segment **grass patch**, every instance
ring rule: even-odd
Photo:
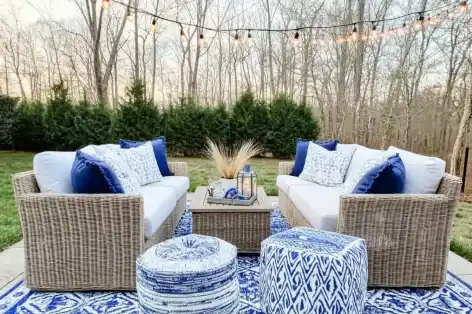
[[[32,162],[33,154],[29,153],[15,152],[0,152],[0,251],[13,244],[21,239],[21,231],[19,217],[14,200],[11,182],[11,175],[15,173],[32,169]],[[472,262],[472,204],[468,203],[460,203],[456,217],[451,246],[451,250],[457,254]],[[170,158],[171,161],[183,161],[188,163],[188,169],[190,180],[190,191],[194,191],[197,186],[202,185],[208,185],[208,178],[218,176],[218,174],[210,161],[202,158]],[[265,190],[268,195],[277,195],[277,190],[275,184],[278,168],[279,160],[262,158],[250,160],[256,172],[258,185],[264,186]]]
[[[190,191],[194,192],[197,186],[203,186],[208,185],[208,178],[213,177],[218,177],[219,175],[210,160],[199,158],[168,158],[172,161],[183,161],[188,163],[188,173],[190,180]],[[250,160],[250,162],[253,167],[257,177],[257,185],[263,186],[267,195],[277,195],[277,189],[275,184],[278,171],[278,165],[280,160],[268,158],[258,158]]]
[[[11,152],[0,152],[0,251],[4,250],[8,246],[17,242],[21,239],[20,219],[15,204],[12,187],[11,175],[15,173],[33,169],[32,168],[32,162],[33,154],[29,153]]]
[[[472,262],[472,204],[470,203],[461,202],[457,212],[453,230],[453,234],[451,244],[451,250],[457,254]]]

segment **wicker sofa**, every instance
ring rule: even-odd
[[[14,193],[21,220],[25,251],[25,282],[29,288],[37,290],[69,291],[84,290],[136,290],[136,258],[146,248],[171,237],[186,207],[186,192],[174,203],[175,207],[151,237],[145,238],[144,200],[142,195],[106,194],[60,194],[40,193],[33,170],[13,175]],[[169,169],[177,176],[187,176],[187,164],[183,162],[169,162]]]
[[[366,239],[368,247],[368,284],[373,287],[439,287],[444,285],[447,271],[447,262],[451,235],[456,208],[460,192],[461,180],[446,173],[442,179],[436,194],[391,194],[387,195],[363,194],[355,194],[339,195],[329,202],[337,202],[338,209],[333,231]],[[281,162],[279,166],[278,191],[280,210],[287,219],[291,226],[300,226],[319,227],[310,222],[305,216],[310,216],[315,208],[323,210],[323,206],[328,205],[322,201],[328,196],[317,194],[316,188],[308,186],[306,181],[297,183],[297,178],[288,176],[293,168],[294,162]],[[304,193],[293,193],[297,188]],[[307,199],[300,201],[297,197]]]

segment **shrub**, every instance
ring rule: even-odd
[[[46,130],[44,122],[44,105],[39,102],[30,103],[24,102],[15,108],[13,123],[13,142],[15,150],[31,151],[38,152],[47,149],[47,146],[45,142],[45,138]]]
[[[68,97],[68,92],[63,82],[54,85],[52,89],[52,96],[46,108],[44,118],[45,129],[46,131],[45,137],[47,145],[46,149],[58,150],[65,151],[78,149],[75,146],[74,132],[76,111],[71,101]]]
[[[20,99],[4,95],[0,95],[0,149],[11,149],[13,144],[12,137],[12,130],[14,110],[19,100]]]
[[[231,135],[231,140],[234,144],[234,141],[241,141],[253,139],[255,143],[265,148],[265,144],[269,122],[269,114],[267,105],[256,100],[254,94],[247,90],[240,98],[232,108],[230,123]]]
[[[77,149],[90,144],[99,144],[112,142],[111,133],[112,119],[111,121],[112,111],[102,104],[91,104],[87,102],[80,102],[75,108],[74,127],[70,136],[71,146]]]
[[[266,148],[274,157],[281,158],[290,158],[294,155],[296,146],[296,140],[300,138],[309,139],[316,139],[319,134],[319,127],[317,121],[313,118],[311,110],[305,104],[299,105],[286,97],[279,97],[269,104],[269,116],[268,133],[266,139]]]
[[[206,138],[209,134],[208,130],[211,128],[203,122],[209,120],[209,112],[208,108],[203,108],[190,101],[184,101],[181,103],[171,107],[166,110],[165,129],[164,135],[166,136],[170,153],[179,156],[201,156],[206,146]]]
[[[161,135],[164,130],[163,126],[162,126],[160,114],[157,107],[152,102],[148,101],[144,98],[144,87],[140,81],[138,81],[127,90],[127,100],[121,104],[120,108],[116,112],[115,119],[113,125],[113,140],[116,141],[120,139],[137,140],[149,140]]]

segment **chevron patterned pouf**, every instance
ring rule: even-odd
[[[140,313],[177,313],[194,314],[198,313],[213,314],[233,314],[238,312],[239,304],[239,287],[237,271],[237,248],[229,243],[213,237],[192,234],[171,239],[158,244],[150,248],[137,259],[137,290],[140,309]]]
[[[363,314],[367,291],[368,267],[366,245],[363,239],[345,235],[308,228],[297,227],[271,236],[262,242],[260,271],[261,307],[266,314],[293,314],[329,313]]]

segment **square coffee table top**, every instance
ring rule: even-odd
[[[237,205],[217,204],[207,203],[208,191],[208,186],[197,186],[194,197],[190,204],[189,211],[197,213],[214,212],[230,213],[233,212],[272,212],[273,210],[270,202],[269,202],[263,187],[257,187],[257,198],[252,205],[249,206]]]

